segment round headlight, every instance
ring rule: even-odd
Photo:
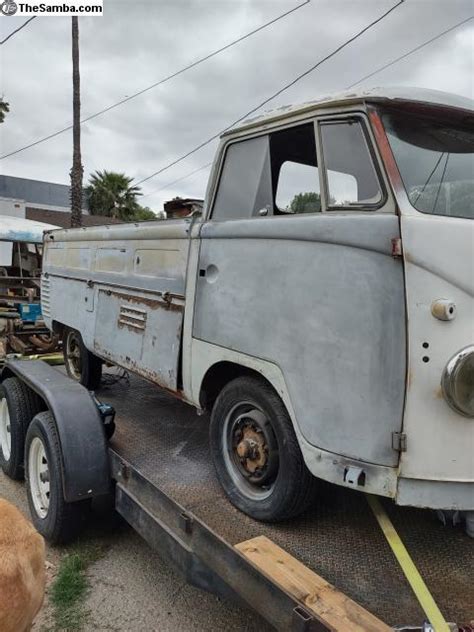
[[[442,377],[441,383],[445,399],[450,406],[457,412],[468,417],[474,417],[474,345],[470,345],[457,353],[450,359],[445,368]]]

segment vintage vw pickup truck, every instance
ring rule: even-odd
[[[167,389],[199,410],[211,410],[210,445],[219,480],[232,503],[258,520],[278,521],[300,513],[313,501],[317,478],[394,499],[400,505],[474,511],[474,103],[448,94],[416,89],[380,90],[338,96],[277,110],[223,134],[210,177],[203,217],[57,231],[46,234],[42,282],[43,314],[52,331],[62,335],[68,374],[93,389],[99,385],[102,361],[113,362]]]

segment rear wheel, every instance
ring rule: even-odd
[[[63,480],[62,457],[56,426],[53,415],[49,410],[36,415],[31,423],[27,433],[25,446],[27,495],[32,521],[36,529],[52,544],[67,543],[76,537],[80,531],[90,508],[90,499],[73,503],[65,502],[63,494]]]
[[[23,479],[24,473],[24,451],[25,437],[28,426],[32,419],[42,409],[42,403],[39,397],[24,383],[20,379],[13,377],[4,380],[1,387],[0,414],[0,466],[6,475],[15,480]]]
[[[102,360],[89,351],[84,344],[80,333],[74,329],[66,328],[63,337],[63,352],[65,365],[67,373],[70,377],[90,390],[95,390],[100,386],[102,371]]]
[[[316,480],[306,468],[290,418],[282,401],[270,385],[262,379],[255,377],[242,377],[234,380],[224,387],[216,400],[211,417],[210,432],[211,450],[218,477],[227,495],[233,504],[248,515],[259,520],[272,522],[286,519],[302,513],[312,502],[315,496]]]

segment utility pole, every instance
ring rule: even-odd
[[[71,227],[77,227],[82,225],[82,216],[83,168],[81,158],[81,140],[80,117],[80,81],[79,58],[79,35],[78,16],[72,17],[72,56],[73,78],[73,161],[70,173],[71,189]]]

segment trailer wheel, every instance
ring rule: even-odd
[[[18,378],[12,377],[4,380],[1,387],[0,414],[0,466],[5,474],[12,479],[19,480],[24,477],[24,453],[25,437],[28,426],[32,419],[42,408],[41,400],[29,387]]]
[[[97,389],[100,385],[102,373],[102,360],[89,351],[84,344],[80,333],[74,329],[66,328],[63,335],[63,353],[66,370],[69,377],[80,383],[88,389],[93,390]]]
[[[301,513],[309,507],[315,496],[316,480],[306,468],[290,418],[282,401],[270,385],[263,379],[245,376],[236,379],[225,386],[217,398],[211,415],[210,432],[211,452],[219,480],[231,502],[241,511],[258,520],[272,522],[288,519]]]
[[[26,436],[25,454],[26,462],[26,481],[28,501],[33,524],[38,531],[44,536],[47,541],[54,544],[67,543],[76,537],[80,531],[90,508],[90,499],[73,503],[68,503],[64,500],[62,483],[63,479],[62,458],[59,439],[53,415],[49,410],[36,415],[31,423]]]

